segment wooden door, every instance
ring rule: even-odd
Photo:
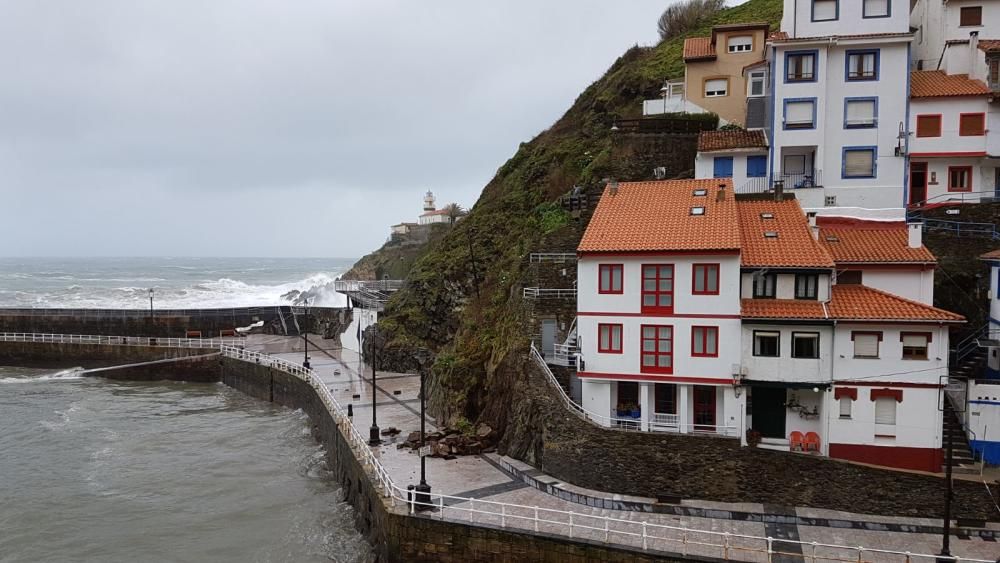
[[[909,203],[911,205],[919,204],[923,202],[927,199],[927,181],[928,163],[924,162],[910,162],[910,184],[909,188],[910,192]]]
[[[714,430],[716,423],[716,387],[712,386],[694,386],[693,392],[694,414],[694,422],[696,430]]]

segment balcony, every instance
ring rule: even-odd
[[[822,181],[822,170],[813,170],[809,173],[795,174],[779,174],[772,177],[762,177],[748,178],[742,185],[734,187],[737,194],[773,193],[776,181],[783,181],[783,190],[787,192],[801,189],[818,188],[823,186]]]

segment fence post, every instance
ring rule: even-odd
[[[473,520],[475,512],[475,506],[474,504],[475,500],[474,498],[470,498],[470,523],[474,521]]]
[[[643,550],[647,550],[647,525],[645,521],[643,521],[642,524],[642,548]]]
[[[443,496],[439,496],[440,506],[440,516],[443,521],[444,518],[444,501]]]
[[[723,559],[729,560],[730,535],[729,532],[724,532],[724,546]]]
[[[573,512],[569,512],[569,537],[573,539]]]
[[[609,520],[605,518],[604,522],[605,540],[604,538],[605,543],[609,543]]]
[[[812,547],[811,558],[813,563],[815,563],[816,559],[817,542],[813,541],[814,542],[811,542]]]
[[[910,563],[911,561],[911,554],[908,550],[906,553],[905,551],[905,563]]]
[[[682,555],[687,555],[688,533],[686,529],[685,530],[682,535]]]
[[[504,528],[506,527],[506,506],[505,504],[501,504],[501,527]]]
[[[769,536],[766,538],[767,548],[767,559],[768,563],[772,563],[773,545],[773,538]]]
[[[858,563],[862,563],[863,561],[863,553],[864,549],[863,546],[858,546],[858,555],[857,559]]]
[[[534,531],[537,533],[539,530],[538,509],[538,506],[534,506]]]

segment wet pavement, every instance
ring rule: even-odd
[[[802,561],[811,557],[814,548],[817,558],[857,560],[857,551],[812,547],[809,542],[934,555],[940,551],[941,534],[906,532],[908,526],[940,526],[940,520],[875,516],[809,508],[786,509],[753,503],[681,502],[683,515],[609,509],[565,500],[526,483],[523,476],[541,474],[528,465],[493,454],[452,459],[427,458],[427,479],[434,493],[476,499],[472,502],[446,498],[443,510],[434,510],[432,517],[494,525],[642,547],[643,538],[635,532],[640,526],[625,522],[643,522],[689,529],[679,530],[655,529],[645,541],[649,549],[719,558],[725,555],[719,544],[729,543],[729,558],[745,561],[767,561],[765,537],[774,537],[773,550],[787,555],[772,557],[776,561]],[[419,376],[379,371],[376,375],[375,408],[380,429],[394,427],[402,431],[375,448],[376,455],[401,489],[419,482],[419,456],[411,450],[396,448],[411,432],[419,431]],[[309,361],[342,406],[352,405],[354,425],[366,437],[372,422],[371,367],[361,364],[352,325],[341,342],[309,336]],[[1000,556],[1000,525],[990,524],[985,535],[952,536],[951,551],[956,556],[994,561]],[[303,363],[305,343],[303,338],[257,335],[249,337],[246,348],[266,352],[296,363]],[[596,498],[608,498],[652,504],[655,500],[584,489],[550,479],[562,490]],[[790,518],[755,521],[737,518],[734,513],[784,515]],[[864,561],[904,561],[903,556],[865,552]],[[504,516],[482,512],[499,512],[499,505],[484,511],[482,506],[492,502],[522,505],[504,508]],[[605,520],[590,519],[588,515],[622,519],[617,534],[615,521],[605,530]],[[893,529],[874,531],[865,529],[870,522],[894,524]],[[567,526],[565,512],[575,512],[575,527]],[[825,525],[802,525],[802,518],[816,518]],[[427,432],[437,429],[432,418],[426,418]],[[512,472],[503,470],[503,463],[521,470]],[[807,543],[782,543],[781,538]],[[727,517],[703,517],[710,514]]]

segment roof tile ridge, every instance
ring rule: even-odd
[[[836,285],[832,287],[847,287],[862,288],[866,291],[872,292],[878,294],[924,309],[932,310],[965,320],[964,316],[947,310],[913,300],[882,290],[869,286],[861,284],[850,284],[842,286]],[[831,302],[832,300],[832,291],[831,293]]]

